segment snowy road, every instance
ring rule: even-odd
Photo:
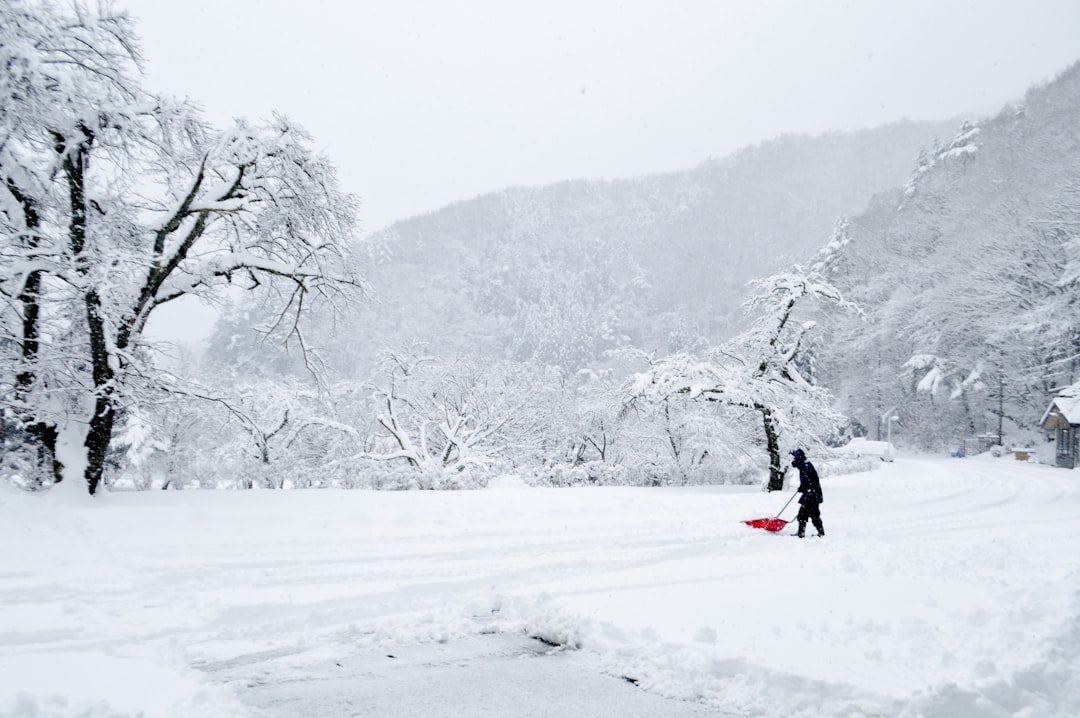
[[[740,520],[771,514],[788,498],[743,487],[545,490],[506,488],[464,493],[201,492],[112,495],[94,501],[70,494],[31,498],[0,487],[0,716],[170,716],[551,715],[878,716],[1080,716],[1080,480],[1077,473],[1002,459],[903,459],[874,472],[824,479],[826,538],[800,540],[746,528]]]

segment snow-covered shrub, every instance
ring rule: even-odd
[[[51,476],[41,468],[43,462],[37,459],[35,448],[29,445],[19,444],[14,441],[5,441],[0,448],[0,481],[5,481],[24,490],[33,491],[38,491],[51,485]]]
[[[457,471],[448,471],[431,467],[415,467],[402,462],[358,461],[339,467],[325,486],[352,489],[399,490],[464,490],[485,488],[489,481],[499,473],[486,467],[472,467]]]
[[[672,463],[654,463],[614,464],[598,462],[586,462],[578,465],[560,464],[537,468],[530,474],[526,474],[526,482],[533,486],[556,487],[589,486],[628,486],[645,487],[732,484],[753,484],[761,481],[761,469],[747,464],[722,465],[708,462],[691,466],[684,466]]]

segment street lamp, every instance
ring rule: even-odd
[[[882,414],[879,419],[879,422],[886,424],[887,430],[887,442],[891,447],[891,428],[894,421],[899,422],[899,418],[895,413],[895,405]]]

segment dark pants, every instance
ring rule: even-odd
[[[820,535],[824,534],[823,524],[820,515],[820,506],[819,502],[809,501],[801,505],[797,517],[799,526],[798,535],[804,536],[806,524],[808,520],[812,522]]]

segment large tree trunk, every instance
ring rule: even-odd
[[[110,443],[114,425],[115,411],[112,402],[111,392],[106,396],[99,396],[95,403],[95,413],[90,421],[88,434],[85,443],[88,461],[84,477],[90,494],[95,494],[103,478],[106,454]]]
[[[28,276],[23,291],[18,298],[23,308],[22,357],[22,369],[16,377],[14,392],[16,415],[25,435],[29,450],[35,456],[40,478],[50,477],[54,484],[62,480],[62,465],[56,458],[56,445],[58,434],[55,424],[37,419],[30,403],[30,393],[36,378],[36,368],[39,346],[39,326],[41,271],[34,271]]]
[[[42,270],[35,270],[28,273],[21,292],[17,298],[22,311],[21,368],[15,379],[14,393],[15,417],[20,428],[24,433],[24,442],[34,458],[40,477],[50,477],[55,484],[62,480],[62,465],[56,458],[56,447],[58,432],[55,424],[37,419],[36,414],[31,408],[30,394],[36,378],[36,368],[40,344],[40,324]],[[7,187],[12,196],[21,204],[26,232],[20,239],[32,255],[39,246],[40,240],[36,232],[41,223],[36,201],[24,192],[13,180],[8,179]]]
[[[768,491],[778,491],[783,490],[784,470],[781,459],[778,438],[772,418],[772,413],[770,409],[759,405],[757,409],[761,412],[768,453],[770,461],[769,472],[769,478],[767,486]]]
[[[106,455],[112,436],[115,420],[115,373],[106,336],[106,326],[102,311],[100,297],[95,286],[88,286],[83,297],[90,342],[91,364],[95,404],[84,445],[87,452],[87,464],[84,475],[90,495],[96,493],[103,476]],[[81,136],[72,144],[71,139],[60,135],[56,135],[56,150],[63,158],[62,163],[68,184],[70,204],[69,243],[77,271],[85,281],[88,277],[88,263],[84,254],[87,240],[87,200],[85,192],[85,180],[94,134],[87,126],[81,124],[76,128]]]
[[[96,290],[91,289],[86,293],[85,300],[90,337],[93,382],[95,387],[95,402],[94,413],[89,423],[88,433],[84,444],[87,450],[87,463],[85,477],[90,495],[95,493],[102,479],[107,451],[111,441],[115,421],[114,388],[115,375],[109,361],[109,355],[105,334],[105,324],[100,312],[100,300]]]

